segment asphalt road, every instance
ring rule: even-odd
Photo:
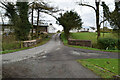
[[[3,78],[101,78],[94,73],[88,69],[83,67],[83,66],[75,61],[78,59],[96,58],[118,58],[118,54],[117,53],[113,53],[98,51],[87,50],[75,48],[64,46],[62,42],[60,41],[59,36],[61,34],[55,34],[49,42],[41,46],[31,49],[21,51],[8,54],[6,54],[2,55],[3,59],[2,60],[3,63],[2,68]]]

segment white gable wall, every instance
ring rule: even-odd
[[[54,29],[53,25],[49,25],[47,29],[48,31],[48,33],[55,33],[55,27]]]

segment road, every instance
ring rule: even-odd
[[[55,34],[49,42],[41,46],[30,49],[17,52],[6,54],[2,55],[2,60],[3,64],[2,66],[3,78],[101,78],[94,73],[88,69],[83,67],[82,65],[75,61],[78,59],[96,58],[118,58],[118,54],[117,53],[113,53],[98,51],[87,50],[83,49],[75,48],[64,46],[62,42],[60,41],[59,36],[61,34]]]

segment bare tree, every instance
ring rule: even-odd
[[[83,2],[77,4],[81,6],[86,6],[91,8],[95,11],[96,17],[96,21],[97,31],[98,35],[97,33],[97,40],[100,36],[100,27],[103,22],[107,20],[104,20],[100,22],[100,20],[99,15],[100,17],[99,9],[101,8],[99,8],[101,0],[95,0],[95,7],[91,5],[82,3]]]
[[[32,15],[31,13],[32,17],[32,21],[31,19],[32,23],[33,26],[33,14],[34,8],[37,12],[37,22],[36,35],[38,38],[38,30],[39,22],[40,12],[43,13],[50,15],[54,17],[56,17],[51,14],[58,12],[59,11],[61,10],[59,10],[55,7],[52,7],[48,5],[48,4],[41,0],[40,2],[32,2],[32,5],[30,7],[32,10]],[[32,33],[33,35],[33,31],[32,29]]]

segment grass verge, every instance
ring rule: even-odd
[[[18,49],[10,50],[1,51],[0,54],[3,54],[15,52],[28,49],[36,47],[44,44],[48,42],[51,38],[51,36],[54,34],[50,34],[50,37],[48,38],[43,39],[41,42],[31,47],[26,47]]]
[[[116,53],[120,52],[120,50],[105,50],[94,48],[88,47],[78,46],[72,45],[68,45],[68,42],[64,35],[64,33],[62,33],[61,36],[61,40],[63,41],[64,45],[71,47],[84,49],[91,50],[101,51],[110,52],[116,52]]]
[[[83,59],[79,60],[76,60],[83,65],[85,67],[96,73],[98,75],[102,77],[103,78],[114,78],[114,76],[118,75],[116,76],[120,75],[119,68],[119,64],[118,63],[120,59]]]

